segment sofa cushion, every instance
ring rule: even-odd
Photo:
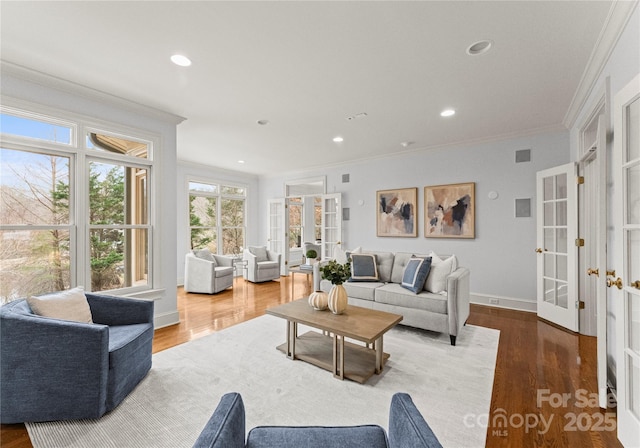
[[[438,293],[447,290],[447,276],[457,269],[457,260],[454,254],[444,260],[443,260],[435,253],[431,252],[430,256],[432,257],[431,269],[426,281],[424,289],[429,292]]]
[[[401,284],[402,287],[416,294],[420,292],[423,288],[430,270],[431,262],[431,257],[427,257],[423,258],[411,258],[405,267],[403,278]]]
[[[257,269],[260,270],[275,269],[279,269],[279,263],[276,261],[263,261],[257,263]]]
[[[359,282],[378,281],[379,279],[376,260],[376,256],[372,254],[351,254],[351,275],[350,282]]]
[[[216,266],[214,270],[216,279],[217,278],[219,278],[233,275],[233,267],[223,266]]]
[[[391,281],[391,273],[394,261],[394,254],[390,252],[366,251],[362,251],[363,254],[374,254],[376,257],[376,261],[378,269],[379,281],[386,283]]]
[[[378,282],[357,282],[353,283],[349,282],[343,283],[343,285],[347,292],[348,297],[352,297],[361,299],[366,300],[373,301],[375,297],[375,290],[380,287],[384,285],[384,283]]]
[[[35,296],[29,297],[26,300],[33,313],[40,316],[53,318],[84,323],[91,323],[93,322],[90,308],[82,287],[77,287],[68,290],[36,297]]]
[[[212,253],[208,248],[203,248],[205,249],[195,249],[193,250],[193,254],[198,258],[206,260],[214,263],[214,265],[216,261]]]
[[[259,426],[252,429],[248,434],[246,448],[279,447],[283,448],[294,447],[317,448],[342,448],[347,447],[360,448],[384,448],[388,446],[386,434],[383,428],[377,425],[363,425],[347,427],[330,427],[308,426],[304,427],[268,426]]]
[[[402,307],[422,310],[440,314],[447,314],[447,297],[443,295],[431,293],[423,291],[418,294],[414,294],[408,291],[398,284],[390,283],[375,289],[375,302],[387,304]]]
[[[256,261],[259,262],[267,261],[269,260],[266,247],[264,246],[249,246],[248,248],[249,252],[255,256],[256,256]]]

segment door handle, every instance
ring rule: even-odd
[[[629,285],[632,287],[637,288],[635,289],[640,289],[640,280],[637,280],[633,282]]]
[[[598,278],[599,276],[599,269],[595,269],[589,268],[587,271],[587,273],[590,277],[592,274],[597,276]]]
[[[615,285],[618,289],[622,289],[623,287],[623,282],[621,278],[619,277],[615,280],[611,279],[607,279],[606,283],[608,287],[611,287]]]
[[[541,253],[544,251],[540,248],[536,248],[535,251],[537,253]]]

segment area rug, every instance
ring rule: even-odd
[[[99,419],[61,422],[30,423],[26,425],[34,447],[102,448],[191,447],[223,394],[232,391],[240,392],[245,403],[247,430],[258,425],[339,425],[378,424],[387,429],[390,399],[395,392],[408,392],[444,447],[481,447],[485,445],[486,428],[474,423],[489,411],[499,335],[498,331],[470,325],[464,327],[454,347],[450,345],[448,335],[397,326],[384,337],[384,350],[391,355],[382,374],[373,376],[365,385],[333,378],[331,373],[301,361],[292,361],[274,347],[285,341],[285,320],[266,315],[155,354],[150,373],[119,407]]]

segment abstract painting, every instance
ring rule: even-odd
[[[447,185],[429,186],[424,188],[425,218],[425,237],[432,238],[475,238],[475,183],[460,183]]]
[[[401,189],[377,191],[377,214],[376,218],[377,236],[384,237],[417,237],[417,224],[416,217],[417,195],[417,188],[406,188]]]

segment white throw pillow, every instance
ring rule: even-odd
[[[193,254],[198,258],[215,263],[215,259],[212,253],[209,248],[205,248],[203,249],[195,249],[193,250]]]
[[[45,295],[37,297],[33,296],[27,298],[27,302],[33,312],[40,316],[84,323],[93,323],[90,308],[82,287],[77,287],[69,290]]]
[[[334,250],[333,257],[337,263],[344,264],[348,261],[347,258],[347,253],[339,246],[335,246]]]
[[[442,260],[438,255],[431,251],[430,256],[432,259],[431,268],[425,284],[425,290],[434,293],[439,293],[447,290],[447,277],[449,274],[457,269],[457,259],[454,254],[445,260]]]
[[[258,262],[269,261],[267,250],[265,246],[251,246],[247,249],[255,256],[256,256],[256,261]]]

